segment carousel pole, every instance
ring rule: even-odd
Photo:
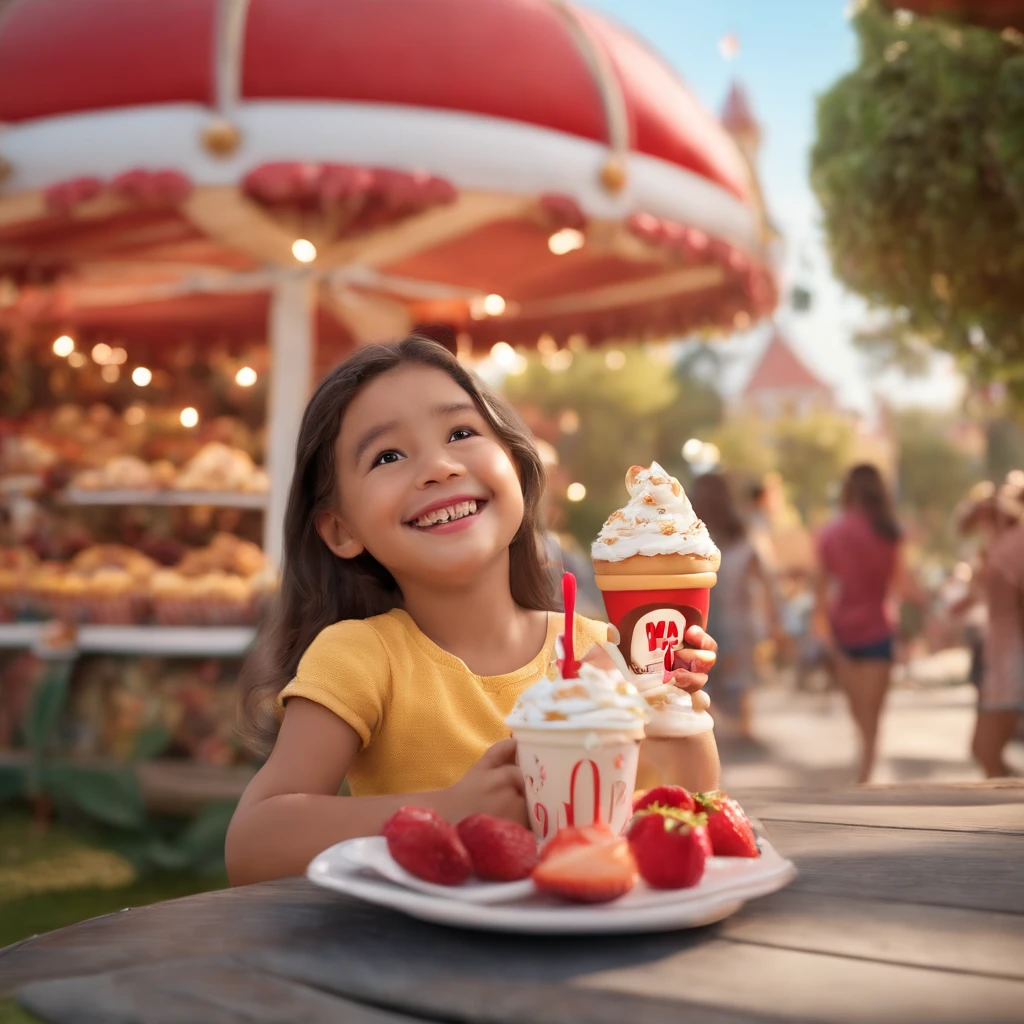
[[[316,296],[314,275],[307,273],[281,275],[272,285],[269,319],[269,341],[271,356],[271,373],[268,406],[268,426],[267,459],[269,479],[268,503],[264,520],[263,546],[271,565],[280,570],[282,560],[283,524],[295,459],[295,446],[304,409],[310,395],[314,349]]]

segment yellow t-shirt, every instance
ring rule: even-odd
[[[347,775],[353,796],[425,792],[447,787],[460,780],[490,746],[510,734],[504,722],[522,691],[538,679],[554,657],[554,642],[564,620],[560,614],[551,613],[544,647],[527,666],[502,676],[477,676],[463,661],[434,644],[402,609],[363,620],[343,620],[322,630],[300,660],[295,678],[281,691],[280,702],[297,695],[314,701],[333,711],[359,734],[363,744]],[[576,615],[574,626],[576,651],[584,652],[607,636],[607,625]]]

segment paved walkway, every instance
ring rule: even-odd
[[[721,738],[724,786],[746,789],[757,786],[839,786],[852,784],[857,747],[855,732],[840,692],[793,693],[781,681],[761,688],[754,695],[753,744]],[[978,781],[983,775],[970,758],[969,750],[975,715],[976,691],[972,685],[949,681],[963,678],[962,652],[946,652],[911,666],[890,692],[881,727],[879,758],[872,783]],[[1024,776],[1024,741],[1011,743],[1006,760],[1016,772]]]

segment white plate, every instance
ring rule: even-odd
[[[471,886],[445,887],[418,882],[415,890],[384,875],[378,863],[367,868],[367,849],[376,862],[380,855],[362,839],[350,840],[324,851],[310,865],[306,874],[313,883],[435,923],[478,930],[531,933],[618,933],[667,931],[710,924],[731,915],[748,900],[782,889],[796,875],[795,867],[762,838],[760,859],[710,858],[704,877],[696,887],[678,890],[654,890],[639,881],[631,892],[611,903],[587,906],[562,902],[529,889],[511,902],[483,902],[464,898]],[[530,883],[476,883],[479,889],[512,886],[524,887]],[[431,893],[419,888],[430,885]]]
[[[387,846],[387,840],[382,836],[355,839],[332,848],[357,868],[365,868],[398,885],[437,897],[477,904],[511,902],[529,897],[535,891],[532,879],[510,882],[486,882],[472,876],[464,883],[458,886],[444,886],[419,879],[407,871],[392,858]]]

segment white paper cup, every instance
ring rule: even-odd
[[[636,780],[640,741],[643,735],[642,725],[638,730],[605,730],[513,729],[513,736],[517,743],[517,761],[524,776],[530,824],[539,841],[546,842],[561,828],[568,826],[583,827],[603,820],[617,834],[622,832],[632,815],[632,798]]]

